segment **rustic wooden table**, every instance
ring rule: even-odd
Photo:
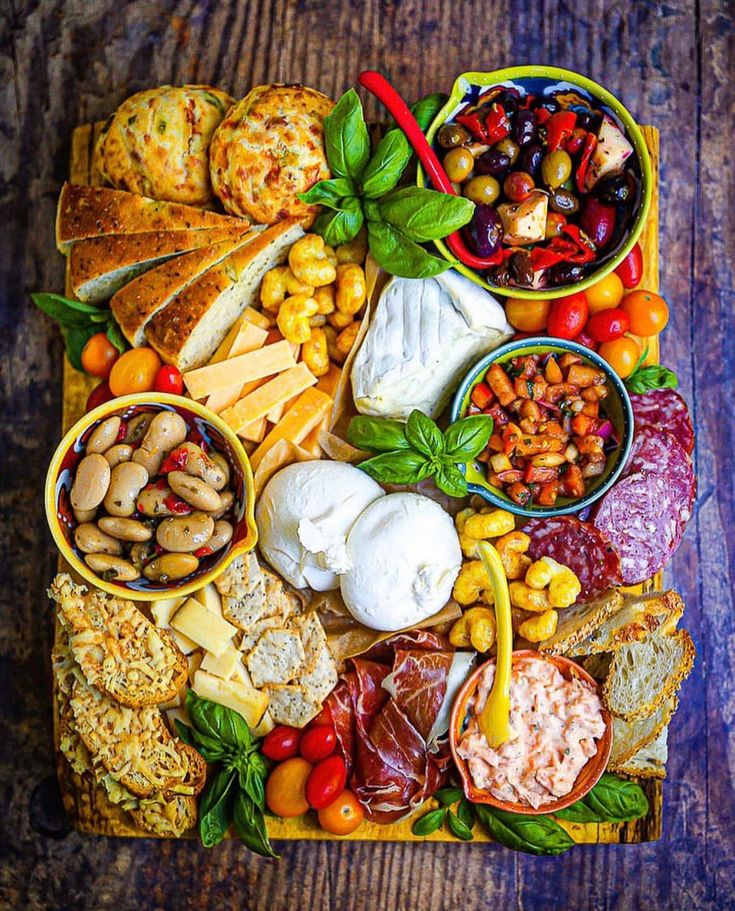
[[[1,0],[0,9],[0,265],[3,484],[0,488],[3,586],[0,630],[0,778],[4,803],[0,825],[0,909],[355,909],[509,908],[577,911],[735,908],[735,615],[732,592],[735,573],[732,398],[725,395],[735,361],[735,324],[732,124],[735,105],[735,5],[725,0],[545,0],[455,0],[241,0],[237,2],[153,0]],[[52,624],[44,593],[57,560],[45,527],[41,494],[46,465],[59,436],[62,350],[55,327],[30,306],[29,290],[63,288],[63,261],[53,248],[56,193],[67,172],[70,134],[74,125],[102,118],[131,92],[160,83],[211,82],[238,96],[262,81],[303,81],[336,96],[368,65],[389,74],[408,97],[450,86],[455,74],[466,69],[488,70],[519,62],[554,63],[587,73],[621,96],[639,121],[660,127],[662,160],[661,217],[662,285],[673,314],[663,341],[663,361],[677,371],[698,429],[699,508],[667,577],[687,600],[687,626],[695,636],[700,656],[673,727],[662,841],[642,846],[577,848],[560,859],[535,859],[487,846],[283,843],[281,864],[255,858],[234,841],[210,853],[192,843],[94,839],[67,832],[48,804],[53,796],[49,651]]]

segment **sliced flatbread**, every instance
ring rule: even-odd
[[[304,663],[304,649],[298,632],[286,629],[275,628],[265,631],[255,646],[246,656],[246,664],[254,686],[260,688],[267,684],[285,684],[294,679]]]
[[[678,707],[678,698],[674,696],[661,705],[657,710],[646,718],[630,723],[618,718],[613,717],[613,742],[611,755],[608,766],[610,771],[617,771],[633,758],[640,751],[654,742],[668,725]]]
[[[630,759],[616,768],[617,772],[635,777],[665,779],[666,775],[666,764],[668,757],[668,728],[666,727],[661,732],[656,739],[633,755]]]
[[[271,685],[264,688],[269,697],[269,711],[274,721],[278,724],[284,724],[299,728],[303,727],[318,714],[322,706],[320,701],[309,697],[304,686],[297,684]]]
[[[579,643],[587,638],[590,634],[619,610],[623,607],[623,596],[618,590],[612,589],[592,600],[584,603],[575,604],[568,608],[559,611],[559,622],[554,636],[538,645],[540,650],[553,655],[567,655]]]
[[[251,551],[235,558],[227,569],[215,581],[215,585],[222,598],[222,611],[225,618],[242,630],[248,630],[267,610],[265,580],[255,553]]]

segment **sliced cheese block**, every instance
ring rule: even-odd
[[[301,394],[295,404],[288,410],[279,423],[271,431],[250,457],[251,466],[255,472],[266,454],[277,441],[284,439],[299,445],[304,439],[322,420],[329,412],[333,403],[332,398],[325,393],[315,388],[310,388]]]
[[[225,359],[235,357],[263,347],[267,337],[267,332],[263,328],[242,319],[228,352]],[[226,408],[232,405],[238,399],[243,385],[240,381],[226,389],[217,391],[209,396],[206,402],[207,407],[219,414]],[[214,359],[209,363],[217,363]]]
[[[198,645],[219,656],[226,650],[237,630],[235,626],[215,614],[193,598],[188,598],[171,619],[171,627],[190,639]]]
[[[205,587],[201,589],[194,594],[194,598],[201,604],[218,616],[223,617],[221,597],[214,583],[208,583]]]
[[[199,648],[197,643],[177,630],[170,627],[169,631],[176,644],[182,653],[187,657],[191,655]]]
[[[223,411],[221,416],[237,433],[245,426],[267,416],[271,410],[293,398],[317,382],[317,378],[313,375],[306,365],[302,362],[280,374],[240,400],[233,406]]]
[[[205,653],[202,649],[197,648],[195,652],[187,657],[189,680],[191,683],[203,660]]]
[[[322,458],[323,451],[319,441],[319,436],[321,432],[328,429],[329,421],[328,413],[317,426],[307,434],[301,444],[302,448],[316,459]]]
[[[231,644],[220,656],[216,656],[211,653],[206,653],[200,667],[205,671],[223,679],[228,680],[234,675],[237,665],[242,663],[242,655],[240,651]]]
[[[252,307],[247,307],[243,313],[243,319],[248,321],[261,328],[268,330],[271,328],[271,321],[265,314],[260,311],[256,310]]]
[[[263,693],[237,680],[225,681],[200,668],[195,675],[192,688],[200,696],[239,712],[245,720],[249,727],[254,728],[259,724],[268,706],[268,696]]]
[[[252,731],[254,737],[259,738],[265,737],[275,727],[275,723],[270,712],[266,711],[260,723]]]
[[[241,427],[237,432],[241,439],[256,443],[260,443],[264,439],[267,432],[267,427],[268,423],[266,418],[260,418]]]
[[[284,340],[217,363],[198,368],[184,374],[184,382],[192,398],[199,399],[229,388],[238,382],[244,383],[260,379],[296,366],[289,344]]]
[[[163,628],[168,628],[171,618],[186,599],[182,597],[159,600],[152,603],[150,607],[151,615],[156,626]]]
[[[341,368],[332,362],[327,373],[320,377],[317,383],[317,388],[334,398],[337,390],[342,373]]]

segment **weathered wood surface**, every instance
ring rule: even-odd
[[[623,0],[546,0],[471,0],[461,3],[360,0],[260,0],[233,2],[0,0],[0,297],[2,301],[3,481],[1,490],[3,587],[0,626],[0,773],[4,797],[0,842],[0,908],[65,908],[420,909],[514,907],[521,909],[726,909],[735,907],[735,726],[733,575],[735,571],[733,476],[732,370],[735,360],[732,124],[735,104],[734,4],[717,0]],[[663,340],[663,361],[677,371],[698,427],[699,507],[668,577],[688,603],[687,623],[697,642],[700,658],[684,692],[672,734],[663,839],[648,846],[579,848],[559,859],[533,859],[486,846],[304,843],[283,843],[280,865],[255,859],[233,842],[212,853],[188,843],[94,839],[73,833],[58,841],[32,829],[29,795],[53,770],[48,649],[53,629],[43,593],[56,562],[42,514],[44,469],[60,432],[61,345],[52,325],[32,312],[27,296],[30,289],[63,287],[63,260],[52,250],[55,195],[67,172],[71,131],[77,124],[103,117],[130,92],[161,82],[211,81],[238,95],[258,81],[303,81],[336,95],[367,65],[386,71],[408,96],[446,87],[462,69],[487,69],[518,62],[552,62],[585,72],[621,96],[639,121],[657,124],[662,133],[661,285],[672,305],[672,321]]]

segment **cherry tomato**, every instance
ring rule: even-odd
[[[342,836],[350,834],[358,828],[364,819],[364,810],[354,793],[345,789],[332,803],[318,811],[318,817],[321,828],[332,835]]]
[[[183,394],[183,380],[181,372],[174,365],[162,365],[157,372],[154,383],[154,391],[179,395]]]
[[[266,783],[266,802],[269,809],[277,816],[288,818],[299,816],[308,811],[309,807],[305,792],[306,784],[313,767],[301,757],[293,757],[276,766],[271,773]]]
[[[589,310],[585,294],[578,292],[570,295],[551,301],[547,323],[547,331],[550,336],[567,339],[573,339],[581,332],[587,321]]]
[[[284,725],[278,725],[265,736],[262,745],[262,753],[268,758],[275,761],[281,761],[292,758],[298,754],[301,737],[301,731],[296,728]]]
[[[335,800],[345,787],[347,776],[346,766],[342,757],[338,755],[332,755],[314,766],[307,779],[305,792],[307,801],[311,807],[318,810],[326,807]]]
[[[603,310],[618,307],[623,298],[624,288],[621,279],[613,272],[585,290],[585,294],[591,315]]]
[[[533,177],[528,173],[521,171],[516,171],[507,176],[503,184],[503,189],[507,198],[513,202],[521,202],[528,199],[535,187]]]
[[[598,248],[604,248],[611,240],[615,229],[616,215],[615,207],[603,203],[593,197],[589,197],[583,209],[581,216],[581,227]]]
[[[331,712],[328,706],[326,704],[316,717],[311,720],[307,727],[314,727],[324,725],[333,725],[333,720]]]
[[[88,412],[102,404],[109,401],[114,397],[107,381],[103,381],[93,389],[88,398],[86,404],[85,411]]]
[[[625,378],[630,375],[639,359],[641,354],[640,347],[634,339],[625,336],[612,341],[606,342],[600,346],[598,353],[605,359],[621,378]]]
[[[532,299],[526,300],[518,298],[509,298],[504,305],[508,321],[515,329],[526,332],[542,332],[546,327],[551,301],[540,299]]]
[[[334,752],[336,745],[336,735],[333,725],[322,725],[309,728],[303,735],[300,745],[300,752],[303,758],[310,762],[316,763],[328,757]]]
[[[614,308],[601,311],[590,317],[586,327],[586,332],[596,341],[601,343],[610,342],[623,336],[629,330],[629,319],[627,313],[618,308]]]
[[[109,377],[110,388],[114,396],[120,396],[135,393],[147,392],[153,389],[157,374],[161,364],[158,354],[150,348],[142,347],[126,351],[114,364]]]
[[[628,315],[630,323],[630,331],[637,335],[644,337],[654,335],[662,331],[667,325],[669,318],[669,309],[667,303],[660,295],[644,290],[636,290],[625,296],[621,304],[621,309]]]
[[[637,242],[630,252],[615,270],[622,282],[623,286],[627,289],[635,288],[641,282],[643,271],[643,260],[642,251],[640,246]]]
[[[574,339],[575,342],[588,348],[594,351],[598,351],[599,345],[585,329],[577,335]]]
[[[114,364],[120,356],[118,350],[110,341],[104,331],[91,336],[83,347],[81,355],[81,361],[84,371],[91,376],[107,379]]]

